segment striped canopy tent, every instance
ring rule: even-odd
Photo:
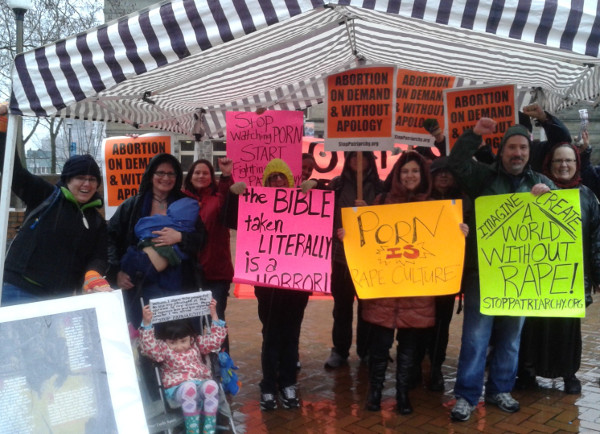
[[[517,84],[522,105],[530,101],[532,96],[553,112],[581,100],[600,100],[600,62],[598,58],[600,39],[600,3],[596,0],[449,0],[353,0],[325,3],[321,0],[175,0],[161,3],[91,30],[17,56],[12,73],[13,91],[10,103],[11,114],[27,116],[58,116],[100,121],[124,122],[142,128],[152,127],[171,132],[191,135],[198,111],[206,111],[205,130],[211,138],[224,135],[225,111],[264,108],[288,110],[301,109],[321,102],[324,94],[324,76],[362,64],[389,64],[412,70],[456,76],[462,84]]]

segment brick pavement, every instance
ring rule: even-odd
[[[451,336],[444,371],[446,379],[446,391],[442,393],[429,392],[423,384],[411,393],[411,399],[415,412],[403,417],[395,413],[395,365],[389,364],[381,412],[367,412],[364,408],[368,384],[366,367],[361,366],[356,355],[352,353],[348,367],[335,371],[326,371],[322,366],[330,351],[331,311],[333,302],[329,300],[311,300],[307,308],[301,336],[300,353],[302,368],[299,374],[299,389],[303,404],[300,409],[288,410],[281,408],[272,412],[260,412],[259,399],[261,328],[257,315],[256,300],[230,298],[227,310],[227,321],[230,327],[232,356],[239,367],[239,375],[243,385],[241,391],[230,401],[238,432],[245,433],[374,433],[466,433],[473,432],[496,433],[600,433],[600,318],[600,299],[589,308],[583,324],[583,350],[582,365],[578,375],[584,388],[580,397],[562,393],[563,381],[537,378],[540,386],[537,390],[513,393],[521,404],[521,411],[514,414],[507,414],[494,407],[487,407],[481,403],[468,422],[452,422],[448,413],[453,404],[452,388],[455,378],[462,322],[462,315],[455,316],[451,325]],[[423,376],[427,379],[427,365]]]

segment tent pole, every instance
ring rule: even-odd
[[[9,115],[8,120],[4,158],[4,163],[2,173],[2,182],[0,196],[0,300],[1,302],[4,272],[4,264],[6,255],[6,251],[8,224],[8,220],[10,209],[11,189],[16,148],[17,129],[18,121],[17,115]]]

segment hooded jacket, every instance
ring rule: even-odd
[[[277,173],[281,173],[286,176],[288,183],[288,188],[293,188],[295,184],[293,175],[288,165],[282,160],[278,158],[270,160],[265,168],[263,173],[262,184],[265,188],[268,186],[268,179],[272,174]]]
[[[362,318],[366,321],[387,328],[422,328],[433,327],[435,320],[435,298],[430,296],[422,297],[402,297],[371,299],[365,299],[361,301],[362,311]],[[393,204],[428,200],[430,194],[431,182],[427,165],[424,158],[417,151],[409,151],[403,153],[394,166],[392,171],[390,192],[377,197],[374,204]],[[400,169],[410,161],[415,161],[419,165],[421,176],[421,181],[418,189],[414,192],[409,192],[400,182]]]
[[[108,253],[109,269],[108,278],[112,285],[116,284],[116,277],[120,267],[120,261],[129,246],[136,246],[138,241],[135,231],[135,226],[139,219],[150,215],[152,202],[152,179],[159,165],[163,163],[170,163],[177,174],[175,184],[167,199],[168,205],[186,196],[181,192],[183,176],[179,162],[173,155],[163,153],[157,155],[150,160],[142,177],[138,194],[125,200],[118,208],[108,224]],[[206,231],[201,220],[197,219],[195,232],[181,232],[182,240],[179,244],[179,248],[190,258],[195,258],[197,253],[206,244]],[[185,266],[184,273],[184,290],[197,290],[200,285],[197,262],[186,260],[181,266]]]
[[[81,290],[86,270],[93,270],[103,275],[107,268],[106,245],[106,224],[98,209],[104,204],[97,192],[87,204],[80,205],[60,180],[56,187],[23,168],[17,155],[15,160],[12,189],[26,204],[25,220],[7,252],[4,280],[30,293],[45,298],[73,295]]]

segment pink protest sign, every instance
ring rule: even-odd
[[[330,286],[334,200],[334,191],[312,190],[305,194],[299,189],[260,187],[249,187],[239,198],[239,207],[234,282],[271,287],[330,293]]]
[[[226,112],[227,138],[227,156],[233,160],[233,176],[236,181],[244,181],[249,186],[261,186],[263,171],[268,162],[276,157],[285,161],[293,173],[296,185],[301,183],[301,162],[303,127],[303,114],[299,111],[266,111],[260,115],[253,112]]]

